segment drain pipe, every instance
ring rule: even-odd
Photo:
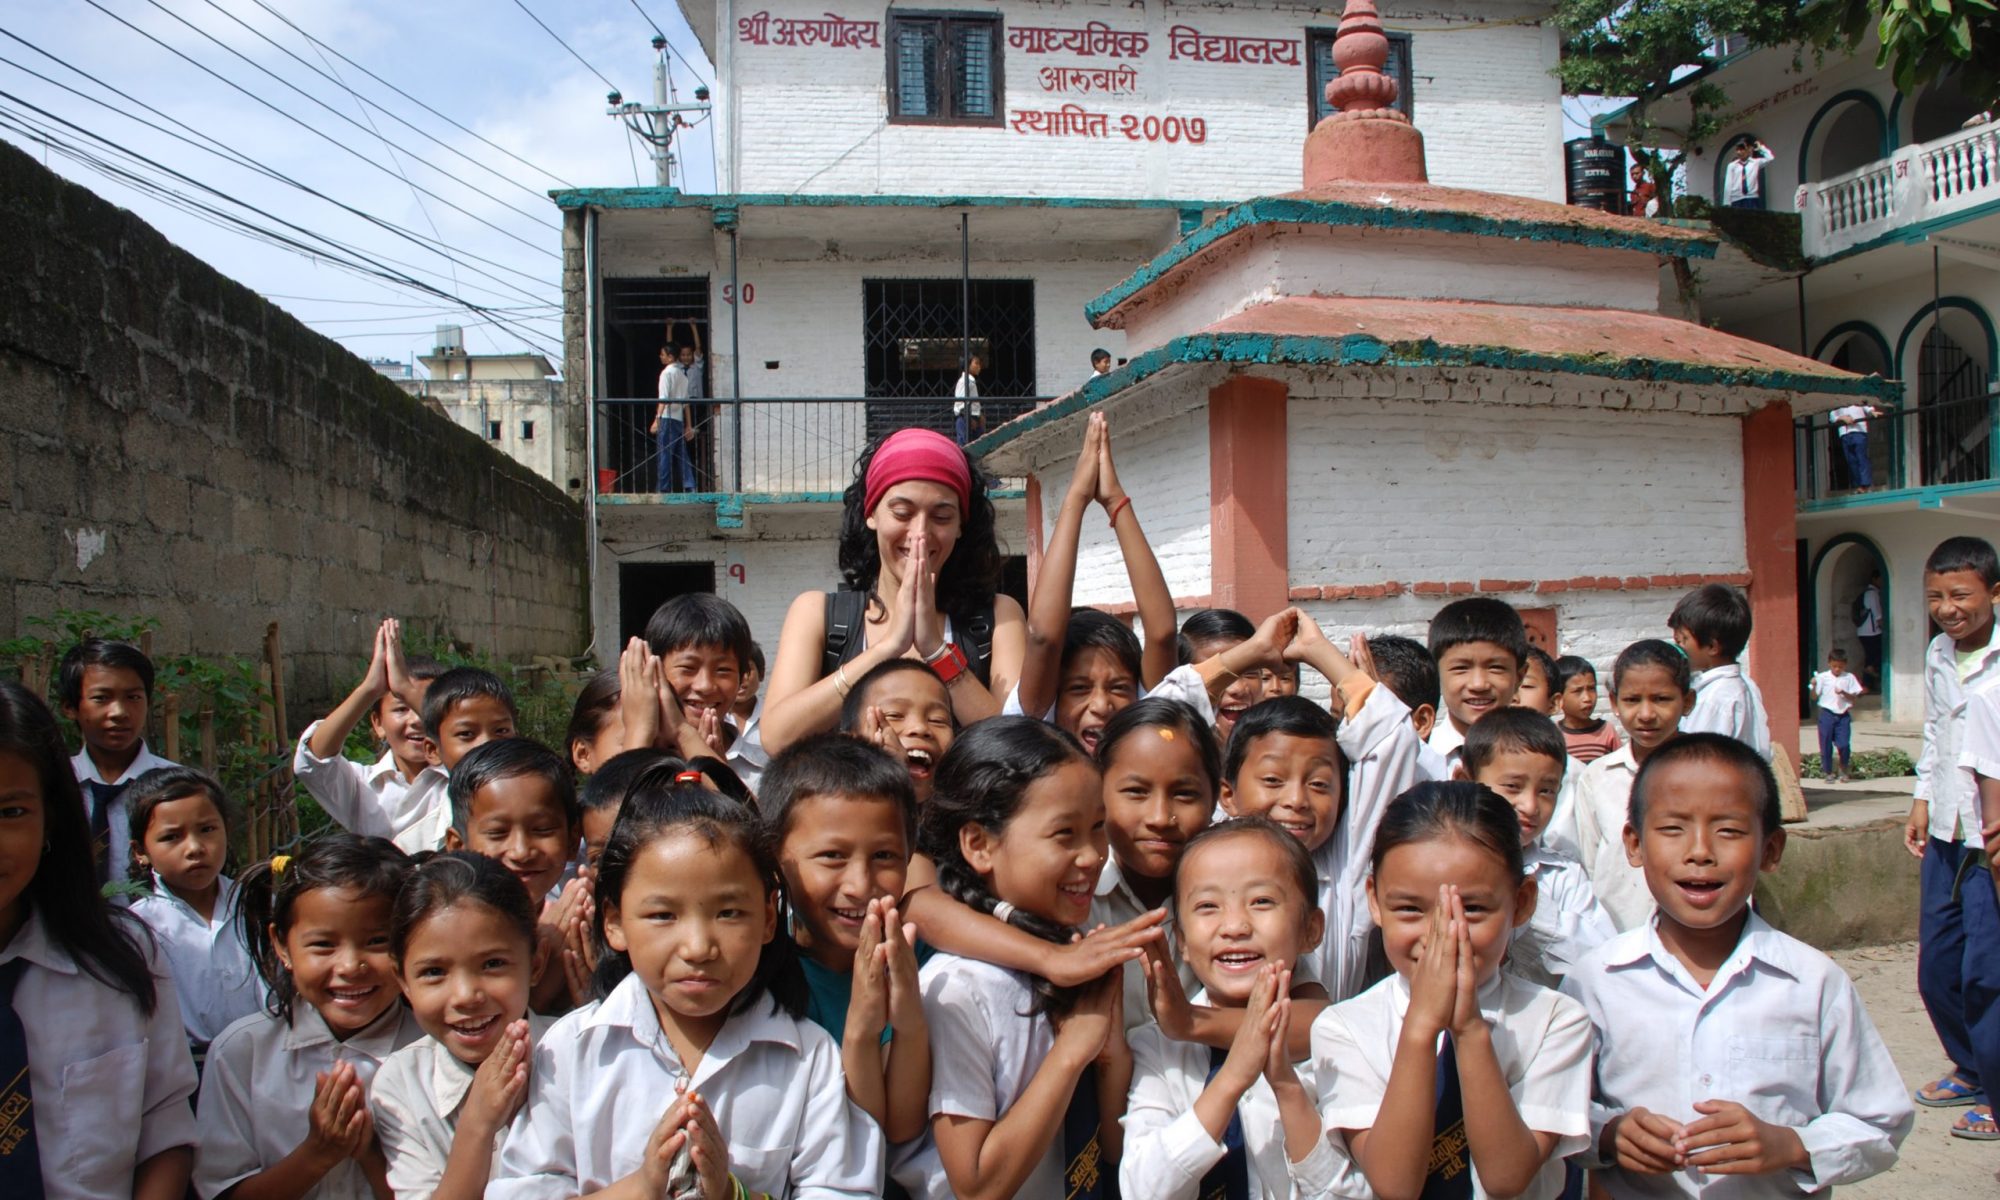
[[[597,301],[598,251],[598,209],[586,206],[584,210],[584,293],[585,329],[583,403],[586,425],[587,485],[587,610],[591,639],[583,656],[595,660],[598,655],[597,601],[599,594],[599,452],[597,399],[600,389],[601,363],[597,352],[600,314]]]
[[[741,395],[740,311],[742,306],[739,275],[738,232],[737,223],[733,221],[728,231],[730,248],[730,294],[733,298],[730,305],[732,389],[732,406],[734,410],[733,435],[734,486],[739,493],[744,490],[743,479],[742,438],[744,416]]]

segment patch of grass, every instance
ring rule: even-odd
[[[1907,753],[1899,749],[1858,752],[1852,756],[1849,777],[1856,780],[1899,778],[1914,775],[1915,764]],[[1821,769],[1819,754],[1802,755],[1799,774],[1803,778],[1830,778]]]

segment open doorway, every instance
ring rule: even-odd
[[[655,610],[666,601],[682,594],[713,592],[715,588],[715,565],[711,562],[666,562],[632,563],[619,563],[618,645],[622,647],[630,638],[643,636],[646,624]]]
[[[661,347],[693,346],[702,368],[691,406],[690,453],[694,463],[697,491],[716,491],[716,426],[713,403],[701,403],[716,394],[709,359],[711,349],[708,277],[666,279],[604,279],[604,344],[603,362],[606,397],[640,399],[658,396]],[[612,472],[607,490],[631,493],[658,491],[658,455],[655,439],[648,431],[654,410],[649,404],[612,405],[609,413],[599,414],[599,470]]]
[[[1813,560],[1810,583],[1811,611],[1806,615],[1813,634],[1809,670],[1821,670],[1833,648],[1844,650],[1853,672],[1861,677],[1867,690],[1855,703],[1856,719],[1880,719],[1888,710],[1893,679],[1887,667],[1891,650],[1888,618],[1890,597],[1886,559],[1874,542],[1859,533],[1842,533],[1821,545]]]

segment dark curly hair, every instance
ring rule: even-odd
[[[955,615],[973,614],[991,605],[998,590],[1004,561],[998,542],[995,511],[988,494],[991,480],[968,455],[967,464],[971,482],[969,506],[962,516],[960,535],[950,554],[938,570],[937,605],[939,612]],[[875,532],[865,524],[870,514],[865,510],[867,470],[887,436],[870,441],[855,462],[854,477],[843,493],[844,508],[837,556],[844,588],[868,594],[871,610],[881,603],[875,589],[882,565]]]

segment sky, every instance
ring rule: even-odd
[[[431,348],[438,324],[460,324],[472,354],[541,349],[560,368],[560,214],[546,194],[560,187],[652,185],[656,169],[618,120],[606,114],[606,76],[630,101],[651,99],[655,21],[679,55],[670,62],[682,102],[715,73],[672,0],[90,0],[10,0],[0,7],[0,134],[51,168],[145,219],[171,240],[364,357],[406,360]],[[190,213],[171,199],[44,145],[37,132],[322,252],[309,257]],[[679,138],[676,184],[690,191],[713,191],[714,163],[708,125],[698,125]],[[370,277],[327,261],[321,236],[447,295]],[[371,78],[363,67],[465,128],[461,130]],[[257,164],[319,193],[319,197],[258,170]],[[120,149],[152,159],[159,169],[121,156]]]
[[[407,361],[433,347],[437,325],[459,324],[471,354],[541,350],[560,369],[560,215],[546,194],[559,187],[651,185],[656,173],[643,148],[606,109],[607,78],[630,101],[652,95],[654,22],[677,53],[669,59],[679,101],[716,76],[676,4],[663,0],[8,0],[0,9],[0,135],[96,193],[138,214],[181,246],[361,356]],[[715,172],[709,125],[683,131],[675,183],[688,192],[713,191]],[[1566,102],[1566,137],[1584,136],[1591,104]],[[311,256],[221,223],[231,219],[315,249]],[[359,257],[404,280],[394,283],[353,269]],[[198,216],[162,187],[220,210]],[[52,138],[96,162],[82,162],[44,143]]]

